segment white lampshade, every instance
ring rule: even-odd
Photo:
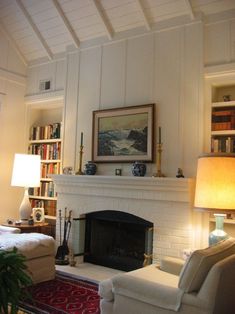
[[[211,154],[209,155],[201,156],[198,160],[198,164],[196,181],[195,200],[195,207],[201,209],[205,210],[218,211],[230,211],[235,210],[235,154]]]
[[[11,184],[13,186],[24,187],[25,189],[24,196],[19,209],[20,216],[21,222],[28,221],[31,215],[32,211],[28,193],[28,187],[40,187],[40,156],[38,155],[19,154],[15,154]]]
[[[26,187],[36,187],[40,186],[40,157],[39,155],[19,154],[15,154],[13,170],[12,175],[11,185],[13,186]]]

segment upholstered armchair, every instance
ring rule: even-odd
[[[235,239],[230,238],[208,248],[194,251],[189,258],[184,264],[181,270],[182,263],[170,258],[163,260],[160,266],[153,264],[137,270],[117,275],[110,279],[101,282],[99,286],[99,293],[101,297],[101,301],[100,305],[102,314],[119,314],[123,313],[134,314],[141,314],[145,313],[152,314],[171,314],[175,312],[185,314],[231,314],[235,313]]]

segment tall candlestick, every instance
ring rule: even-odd
[[[83,146],[83,132],[81,132],[81,141],[80,146]]]
[[[161,127],[159,127],[159,144],[161,144]]]

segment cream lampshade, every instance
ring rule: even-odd
[[[227,237],[227,234],[223,230],[223,224],[225,215],[235,210],[235,154],[222,154],[210,154],[199,157],[198,162],[196,181],[195,200],[194,202],[195,208],[212,212],[215,214],[216,224],[216,229],[212,231],[209,237],[209,243],[210,245],[219,241]]]
[[[26,221],[30,218],[32,211],[31,205],[29,200],[28,189],[30,187],[40,187],[40,155],[19,154],[15,154],[11,184],[12,186],[23,187],[25,188],[24,196],[21,204],[19,209],[21,221]]]

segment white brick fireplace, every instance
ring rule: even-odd
[[[164,178],[111,176],[88,176],[66,175],[53,175],[53,178],[58,196],[57,208],[62,210],[66,207],[72,210],[72,216],[75,218],[84,217],[84,215],[91,212],[109,210],[121,211],[135,215],[152,222],[154,224],[153,247],[153,261],[156,262],[164,256],[180,257],[184,249],[199,247],[205,244],[206,238],[208,232],[207,227],[208,220],[203,218],[202,214],[194,212],[192,206],[194,180],[190,179]],[[57,241],[59,241],[59,223],[57,218]],[[79,234],[74,234],[69,238],[79,237]],[[204,220],[206,228],[202,227]]]

